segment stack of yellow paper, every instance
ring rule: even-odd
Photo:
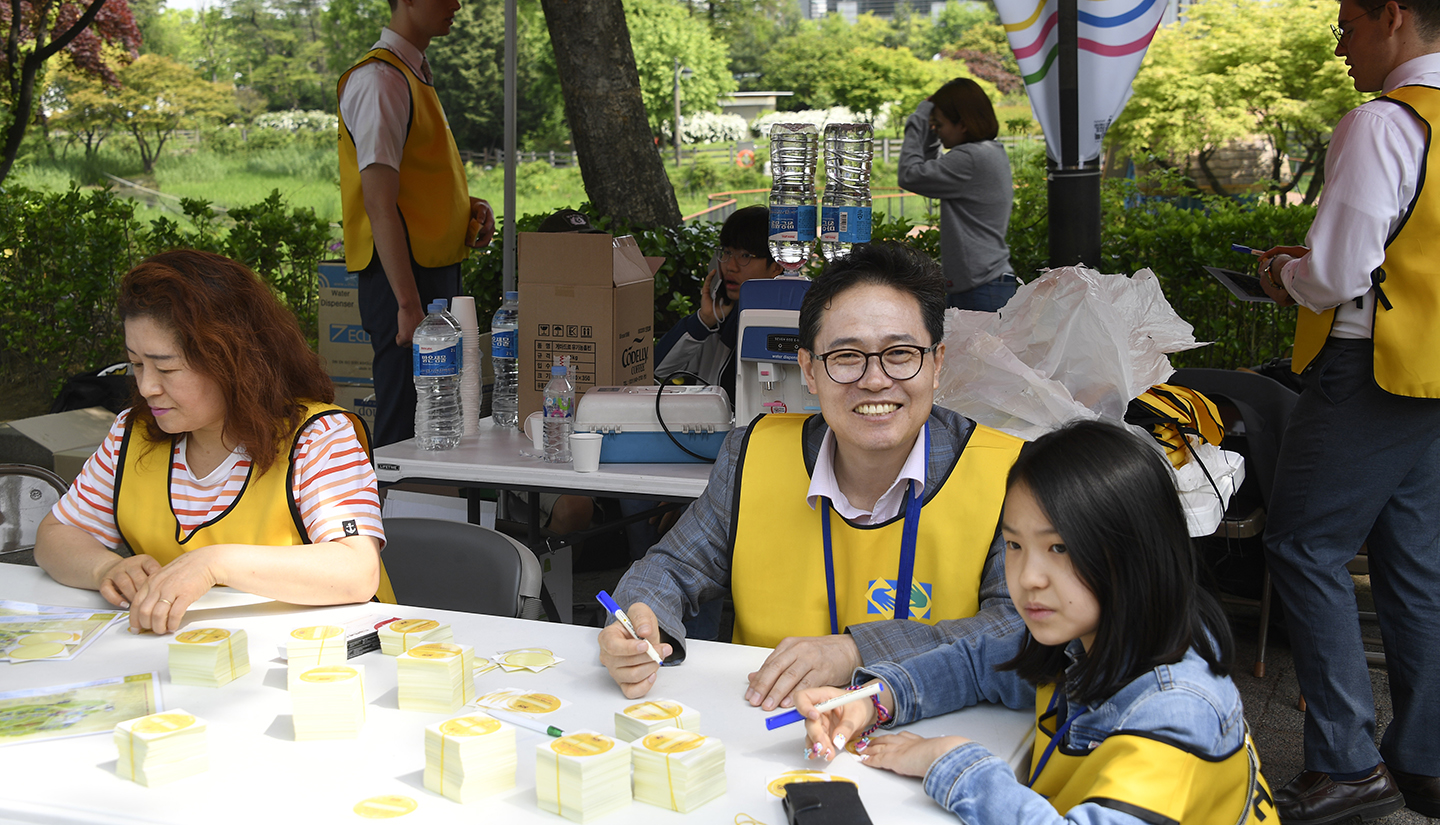
[[[348,659],[347,641],[343,627],[332,625],[321,625],[297,628],[290,633],[287,639],[286,652],[288,668],[288,681],[292,686],[299,673],[315,667],[331,665],[344,665]]]
[[[169,646],[169,665],[171,681],[176,684],[215,687],[222,686],[249,672],[248,643],[244,629],[198,628],[177,634]]]
[[[721,740],[675,727],[669,727],[650,734],[632,743],[635,795],[638,800],[686,814],[726,793],[725,752]]]
[[[153,787],[208,770],[209,764],[205,722],[180,709],[141,717],[117,724],[113,736],[118,752],[116,775],[149,787]]]
[[[356,738],[365,719],[364,669],[359,665],[329,665],[299,670],[290,682],[295,740],[303,740]]]
[[[618,739],[630,742],[667,727],[675,727],[698,732],[700,725],[700,712],[677,701],[661,699],[655,699],[634,704],[615,714],[615,734]]]
[[[415,646],[428,643],[454,641],[450,624],[428,619],[401,619],[386,624],[379,629],[378,633],[382,652],[386,655],[398,655]]]
[[[603,734],[581,731],[537,745],[536,777],[537,801],[540,808],[582,823],[627,806],[632,802],[630,779],[631,745]]]
[[[474,699],[473,647],[448,643],[430,643],[410,648],[397,657],[398,679],[398,704],[401,709],[428,712],[454,712]]]
[[[515,729],[486,715],[478,714],[456,718],[426,726],[425,741],[426,766],[424,776],[424,787],[462,804],[514,787],[517,761]]]

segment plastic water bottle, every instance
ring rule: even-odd
[[[821,253],[828,262],[847,255],[853,243],[869,243],[871,236],[871,203],[870,178],[873,153],[873,127],[866,123],[833,123],[826,126],[824,133],[826,186],[822,200],[819,233]]]
[[[446,299],[435,299],[428,308],[428,314],[416,330],[412,339],[413,368],[417,397],[415,420],[416,441],[423,450],[448,450],[458,445],[463,428],[460,392],[460,375],[462,363],[462,334],[459,324],[448,312]]]
[[[492,317],[491,332],[491,352],[494,380],[492,395],[492,422],[494,426],[513,428],[517,427],[518,393],[518,331],[518,291],[506,291],[504,295],[504,301]]]
[[[772,174],[772,187],[769,198],[769,246],[771,254],[788,274],[798,271],[809,259],[816,232],[816,196],[814,181],[818,155],[818,131],[813,123],[775,123],[770,130],[770,147]]]
[[[545,461],[555,463],[566,463],[572,461],[569,440],[573,429],[575,396],[573,384],[569,380],[567,366],[557,365],[551,368],[551,378],[544,390],[543,443]]]

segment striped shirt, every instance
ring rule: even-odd
[[[307,532],[316,544],[346,537],[342,522],[353,519],[359,535],[373,537],[385,543],[374,470],[348,416],[329,415],[313,421],[302,430],[294,457],[293,494]],[[117,462],[129,410],[119,414],[97,451],[86,462],[79,476],[51,511],[60,522],[85,531],[111,550],[119,546],[121,539],[114,512],[114,482]],[[244,487],[253,462],[243,447],[237,448],[208,475],[197,479],[190,470],[186,458],[187,438],[181,437],[173,448],[169,501],[181,529],[186,535],[225,511]],[[283,465],[276,464],[271,472],[283,472]]]

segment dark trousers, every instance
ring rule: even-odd
[[[363,328],[370,335],[374,352],[373,369],[376,400],[376,417],[372,439],[375,448],[414,437],[414,420],[417,397],[413,381],[412,351],[410,346],[399,347],[395,341],[398,331],[398,303],[381,264],[379,254],[375,253],[369,266],[358,274],[358,297]],[[459,263],[439,268],[420,267],[412,259],[411,263],[423,308],[436,298],[450,299],[462,293]]]
[[[1283,437],[1266,535],[1267,559],[1287,615],[1298,681],[1308,704],[1304,728],[1305,768],[1330,773],[1365,771],[1381,760],[1400,770],[1432,777],[1440,773],[1440,544],[1440,400],[1402,397],[1383,392],[1374,382],[1372,341],[1331,338],[1305,374],[1305,386]],[[1362,643],[1352,579],[1344,566],[1368,543],[1370,575],[1387,662],[1394,715],[1378,750],[1374,744],[1375,723],[1374,700]]]

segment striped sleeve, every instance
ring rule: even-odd
[[[373,468],[348,415],[326,415],[309,424],[301,434],[294,465],[294,494],[302,520],[311,539],[317,543],[358,535],[377,538],[383,546],[385,540],[379,503],[377,481]]]
[[[98,449],[85,463],[81,471],[66,493],[53,507],[51,512],[60,523],[85,531],[106,547],[113,550],[119,546],[121,541],[113,506],[116,465],[129,413],[128,409],[118,415]]]

